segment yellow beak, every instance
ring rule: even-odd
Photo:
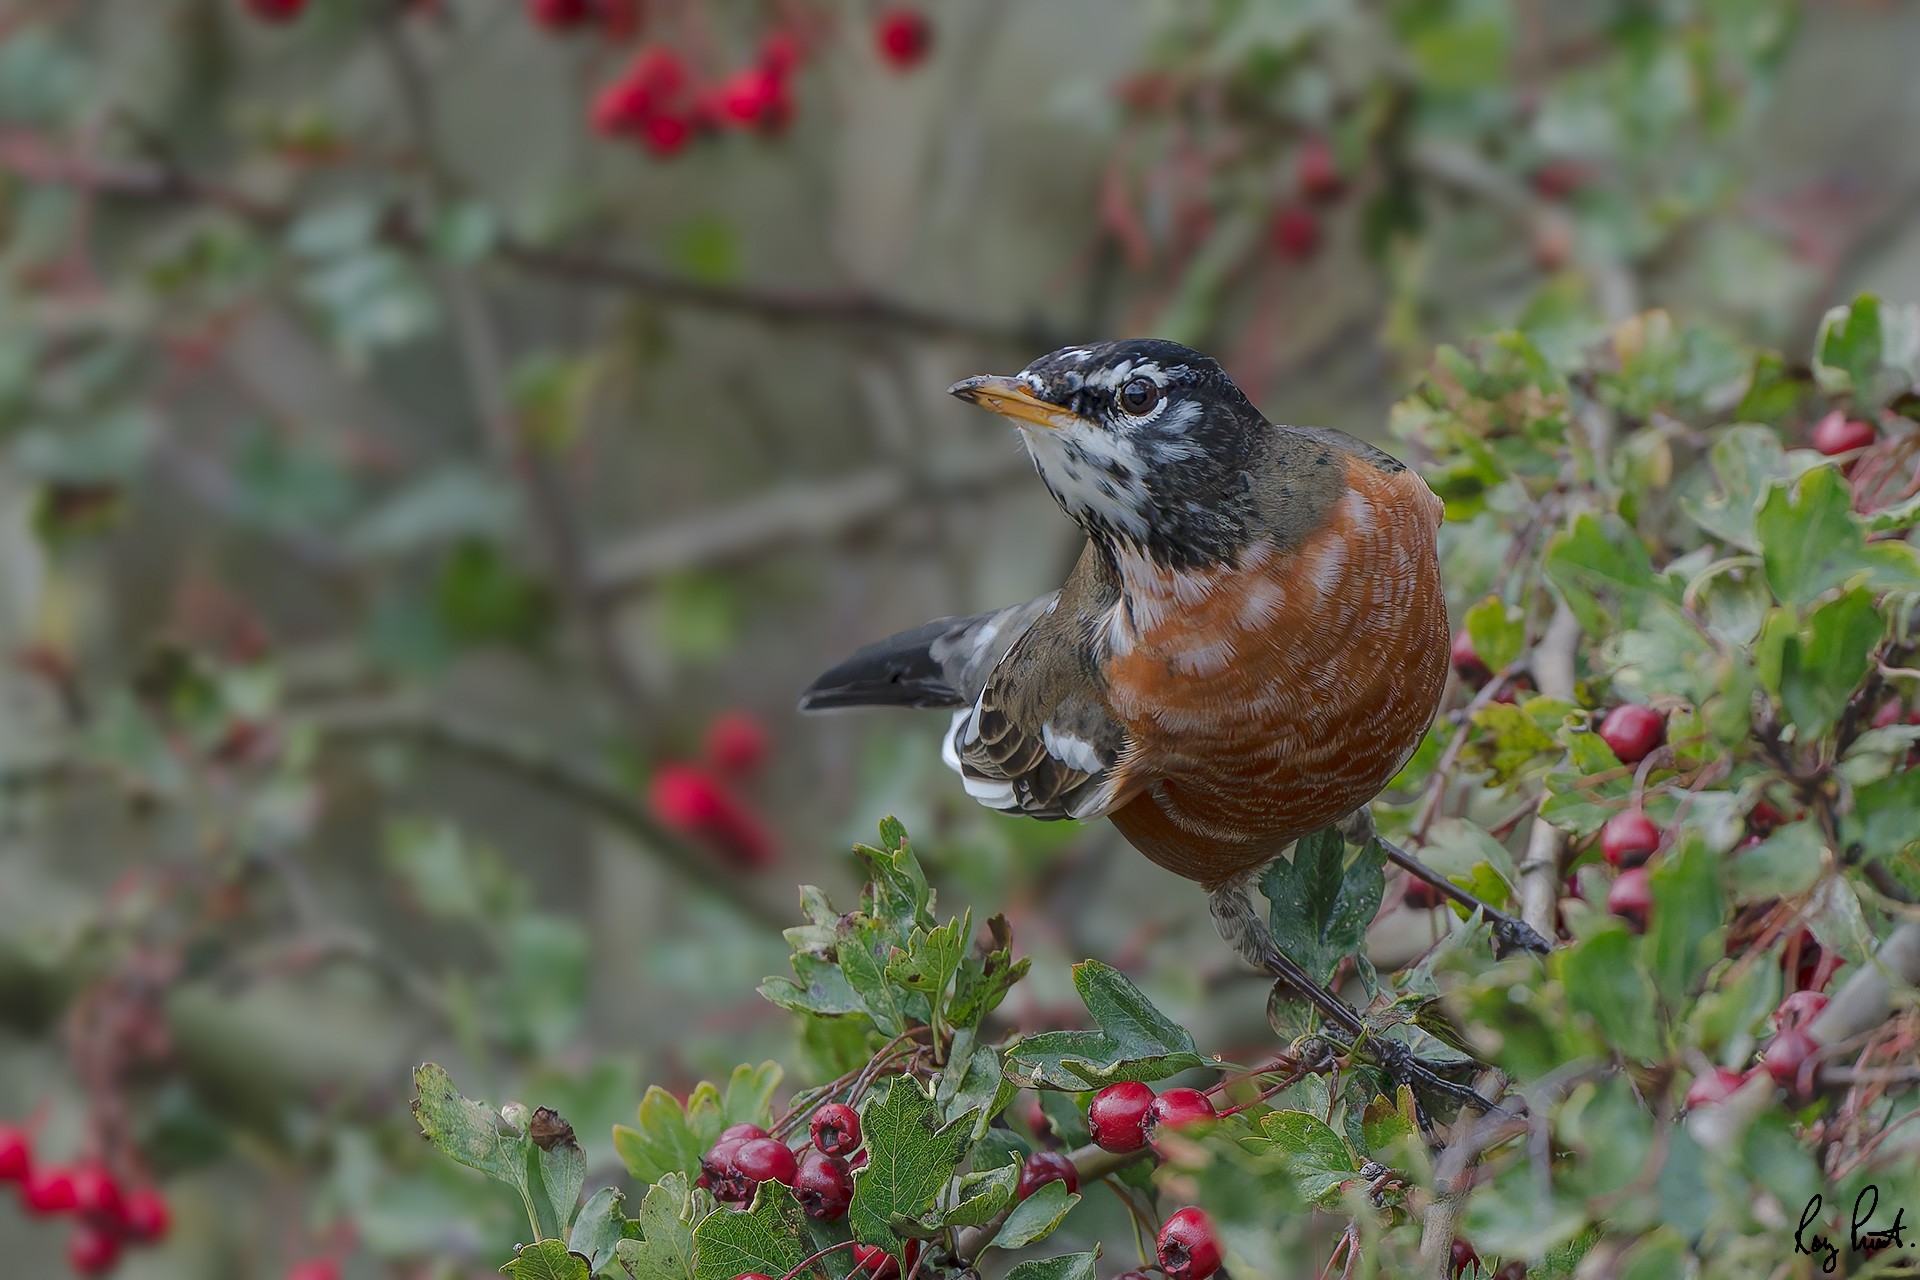
[[[1060,406],[1041,400],[1012,377],[982,375],[961,380],[949,388],[950,394],[1006,417],[1056,430],[1069,428],[1078,421],[1078,417]]]

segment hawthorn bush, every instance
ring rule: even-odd
[[[1850,1275],[1902,1266],[1895,1216],[1920,1196],[1915,984],[1920,978],[1920,783],[1914,625],[1920,582],[1920,311],[1864,297],[1827,315],[1808,366],[1652,311],[1596,335],[1506,333],[1438,353],[1427,379],[1395,409],[1392,427],[1449,507],[1442,554],[1464,633],[1446,708],[1377,817],[1461,885],[1558,936],[1550,957],[1493,959],[1479,920],[1437,916],[1432,950],[1390,973],[1368,963],[1367,929],[1392,895],[1377,846],[1350,856],[1332,833],[1305,840],[1262,880],[1283,949],[1363,1002],[1371,1035],[1406,1040],[1428,1057],[1477,1056],[1501,1111],[1444,1116],[1423,1133],[1415,1099],[1320,1033],[1303,1007],[1275,995],[1270,1058],[1224,1062],[1097,957],[1073,969],[1087,1028],[1014,1034],[999,1010],[1029,972],[1004,919],[943,918],[904,828],[890,818],[859,855],[867,886],[846,911],[803,888],[790,974],[768,978],[760,993],[794,1015],[831,1074],[788,1094],[779,1064],[748,1065],[681,1098],[654,1087],[608,1140],[635,1183],[581,1200],[584,1140],[553,1111],[469,1102],[437,1066],[419,1070],[416,1117],[442,1152],[517,1189],[533,1237],[504,1268],[519,1280],[705,1280],[1001,1273],[1023,1280],[1086,1280],[1124,1268],[1202,1280],[1224,1265],[1238,1275],[1755,1276],[1834,1249]],[[1075,1208],[1097,1194],[1123,1203],[1134,1229],[1118,1240],[1077,1238]]]

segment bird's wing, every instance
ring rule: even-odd
[[[964,707],[976,700],[993,669],[1010,647],[1057,598],[1057,592],[1036,600],[977,615],[938,619],[866,646],[815,680],[801,696],[800,711],[815,712],[865,706]]]
[[[1028,627],[993,668],[973,704],[957,712],[947,735],[942,758],[959,773],[969,794],[989,808],[1048,820],[1099,818],[1131,797],[1124,765],[1130,754],[1130,736],[1110,711],[1087,638],[1091,631],[1073,582]]]

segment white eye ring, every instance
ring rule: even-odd
[[[1116,402],[1124,413],[1132,417],[1141,418],[1153,414],[1164,401],[1164,390],[1150,378],[1136,377],[1126,383],[1116,396]],[[1137,392],[1140,397],[1137,404],[1134,398]]]

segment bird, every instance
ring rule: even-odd
[[[942,756],[972,798],[993,810],[1045,820],[1106,818],[1146,858],[1203,888],[1220,934],[1246,960],[1304,994],[1335,1027],[1360,1040],[1365,1023],[1283,954],[1250,897],[1258,873],[1305,836],[1333,827],[1354,844],[1377,839],[1368,805],[1411,758],[1438,712],[1448,675],[1451,635],[1437,547],[1444,505],[1417,473],[1378,447],[1335,429],[1280,425],[1265,418],[1216,360],[1171,340],[1146,338],[1067,347],[1036,359],[1015,375],[966,377],[949,393],[1006,419],[1016,428],[1043,485],[1087,539],[1063,586],[1035,600],[965,617],[941,618],[866,646],[816,679],[799,699],[802,712],[878,706],[949,709]],[[1388,857],[1494,923],[1496,946],[1545,951],[1539,934],[1456,887],[1385,841]],[[1388,1070],[1434,1088],[1448,1085],[1401,1051]]]

